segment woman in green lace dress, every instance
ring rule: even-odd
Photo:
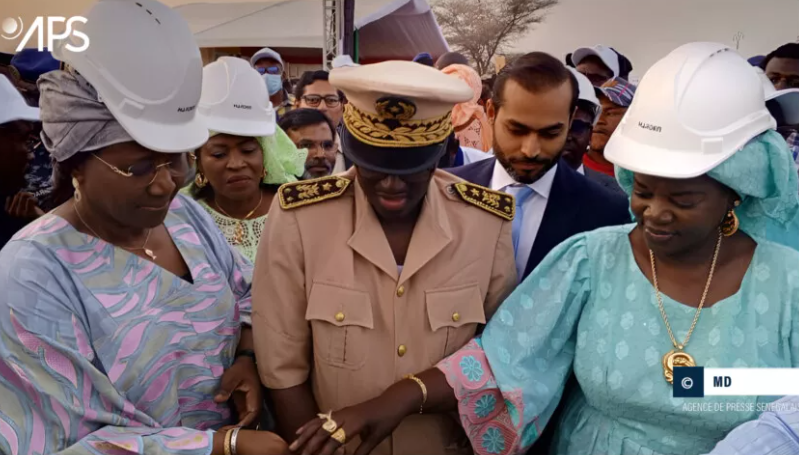
[[[288,136],[276,126],[275,114],[261,76],[242,59],[224,57],[204,67],[203,93],[198,109],[207,119],[212,138],[196,152],[197,174],[188,191],[209,213],[228,241],[254,263],[258,244],[272,200],[281,184],[296,181],[298,175],[302,175],[307,152],[296,148]]]

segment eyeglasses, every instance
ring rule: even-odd
[[[274,75],[278,75],[281,74],[281,68],[278,66],[271,66],[267,67],[258,67],[256,68],[258,72],[262,75],[266,74],[266,73]]]
[[[317,150],[321,149],[325,152],[331,152],[335,151],[336,147],[336,142],[331,140],[321,141],[316,141],[304,139],[299,141],[297,145],[299,149]]]
[[[307,95],[300,97],[308,106],[316,108],[321,104],[322,100],[324,100],[326,106],[330,108],[338,107],[341,103],[341,99],[335,95],[329,95],[323,97],[319,95]]]
[[[168,161],[158,164],[153,160],[148,159],[136,163],[128,167],[127,171],[122,170],[116,166],[107,162],[94,153],[92,156],[104,164],[115,173],[123,177],[135,179],[141,183],[147,182],[145,186],[150,186],[155,180],[158,174],[159,169],[163,168],[167,168],[171,176],[179,178],[184,178],[190,170],[189,158],[187,153],[182,153],[169,158]]]

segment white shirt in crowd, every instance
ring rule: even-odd
[[[522,225],[516,259],[517,269],[519,280],[522,279],[526,267],[545,212],[557,169],[557,163],[537,181],[527,186],[533,190],[533,194],[525,200],[522,206],[523,212]],[[496,191],[513,192],[509,191],[511,186],[517,183],[508,173],[500,163],[496,161],[494,167],[490,188]]]

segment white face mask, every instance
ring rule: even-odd
[[[264,78],[268,92],[270,96],[274,95],[279,92],[283,88],[281,75],[268,74],[264,74],[262,77]]]

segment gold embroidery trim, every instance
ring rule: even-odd
[[[450,112],[438,118],[414,121],[392,120],[392,123],[399,123],[399,127],[393,129],[380,118],[361,111],[351,104],[345,105],[344,122],[349,132],[361,142],[377,147],[390,148],[405,148],[420,147],[438,144],[447,139],[453,130]]]
[[[506,220],[512,221],[515,215],[515,201],[512,195],[501,192],[494,191],[480,186],[464,182],[453,184],[456,191],[464,201],[485,210]]]
[[[282,185],[278,191],[278,195],[281,208],[286,209],[292,209],[312,204],[341,196],[346,190],[352,181],[345,178],[332,176],[290,183]]]

